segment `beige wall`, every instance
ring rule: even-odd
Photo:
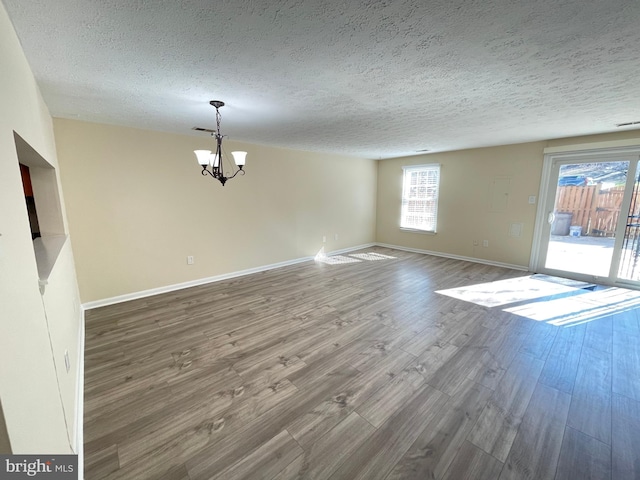
[[[528,267],[530,259],[541,174],[545,148],[567,147],[572,148],[598,148],[640,143],[640,133],[637,129],[613,133],[564,138],[540,142],[474,149],[384,160],[378,162],[377,223],[376,241],[381,243],[523,267]],[[415,233],[400,230],[399,222],[402,188],[402,165],[441,163],[441,185],[438,216],[438,232],[434,235]],[[494,181],[509,178],[509,193],[506,208],[497,210],[492,203]],[[509,226],[512,222],[523,223],[522,237],[516,238],[509,235]],[[527,204],[529,195],[536,195],[536,205]],[[489,247],[482,247],[482,240],[489,240]],[[474,246],[474,240],[480,245]]]
[[[528,205],[528,197],[533,194],[537,197],[542,169],[544,142],[532,143],[466,150],[378,161],[377,217],[377,241],[382,243],[526,267],[529,261],[537,205]],[[401,231],[399,225],[402,190],[402,166],[428,163],[441,163],[441,175],[437,233],[433,235]],[[503,183],[505,178],[509,180],[508,198],[505,206],[494,200],[494,182]],[[521,237],[509,237],[509,227],[512,222],[524,224]],[[488,240],[489,244],[486,248],[482,246],[482,240]],[[480,243],[474,247],[474,240]]]
[[[223,187],[216,180],[202,176],[192,150],[199,148],[212,148],[212,138],[170,134],[55,118],[54,126],[73,248],[76,259],[82,302],[90,302],[315,255],[322,246],[322,237],[327,236],[326,251],[332,251],[373,242],[375,238],[376,163],[372,161],[237,143],[225,140],[225,151],[248,150],[246,174],[231,180]],[[187,265],[187,255],[195,256],[195,265]]]
[[[249,152],[246,176],[233,179],[224,187],[212,179],[201,176],[192,149],[212,147],[211,138],[171,134],[70,120],[54,119],[54,128],[82,302],[92,302],[315,255],[322,246],[322,237],[326,235],[328,252],[376,241],[382,243],[524,267],[529,263],[537,204],[528,204],[529,195],[538,195],[544,147],[631,138],[630,132],[460,151],[388,160],[376,162],[225,141],[226,150],[245,149]],[[435,162],[442,165],[438,234],[432,235],[404,232],[398,228],[403,165]],[[509,179],[508,199],[503,210],[492,205],[493,182]],[[523,223],[522,236],[509,236],[509,224]],[[194,255],[195,265],[186,265],[187,255]],[[482,247],[482,240],[489,240],[489,247]]]
[[[78,354],[78,336],[80,324],[80,307],[72,253],[67,243],[53,269],[45,295],[41,296],[38,285],[39,280],[18,163],[14,131],[55,168],[57,163],[51,118],[41,96],[4,7],[0,5],[0,140],[0,268],[0,400],[13,453],[70,453],[74,440]],[[69,351],[72,367],[67,374],[64,365],[64,349]]]

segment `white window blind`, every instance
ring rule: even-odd
[[[401,218],[400,228],[436,233],[440,167],[440,164],[428,164],[403,167],[404,173]]]

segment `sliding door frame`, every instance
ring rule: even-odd
[[[591,149],[568,151],[553,153],[545,153],[538,197],[538,202],[529,267],[532,272],[549,272],[544,265],[546,258],[546,247],[549,241],[546,225],[549,213],[553,211],[553,205],[549,208],[550,201],[549,197],[557,188],[557,177],[554,183],[554,164],[561,162],[567,164],[603,160],[630,161],[627,179],[630,175],[634,177],[634,183],[637,176],[636,168],[640,155],[640,145],[613,148]],[[620,257],[619,253],[622,245],[626,222],[618,222],[613,258],[609,276],[604,277],[568,272],[569,277],[581,280],[609,285],[632,286],[639,289],[638,282],[618,280],[617,275]],[[628,212],[630,204],[633,188],[626,188],[621,207],[623,211]]]

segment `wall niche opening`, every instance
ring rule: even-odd
[[[14,131],[14,138],[19,165],[22,177],[26,207],[26,211],[29,221],[42,293],[61,250],[66,241],[66,235],[58,186],[57,173],[55,168],[46,160],[18,134]]]
[[[20,169],[27,208],[32,236],[32,241],[41,236],[37,214],[37,210],[33,194],[33,189],[30,174],[29,167],[21,163],[20,164]]]

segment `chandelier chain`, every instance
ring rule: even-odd
[[[221,115],[218,108],[216,106],[216,121],[217,131],[217,135],[221,137],[222,136],[220,132],[221,119]]]

